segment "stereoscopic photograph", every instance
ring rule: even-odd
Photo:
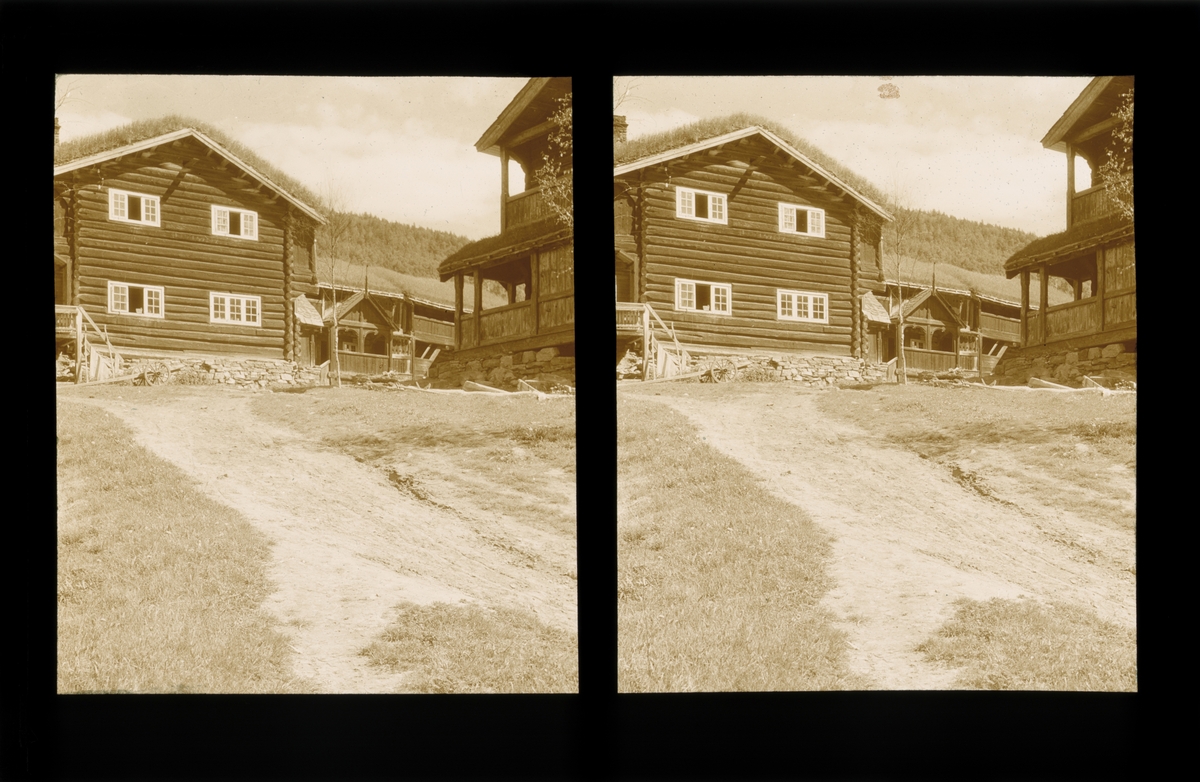
[[[62,693],[577,693],[577,640],[572,88],[570,78],[375,78],[62,74],[56,80],[54,161],[57,441],[57,692]]]
[[[972,690],[1136,691],[1136,287],[1133,214],[1133,77],[651,77],[621,76],[613,80],[614,232],[618,435],[618,690],[623,693],[844,690]]]

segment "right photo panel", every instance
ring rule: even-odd
[[[844,690],[972,690],[1136,691],[1136,477],[1137,343],[1133,176],[1134,77],[621,77],[613,79],[614,231],[618,441],[618,690],[629,693]]]

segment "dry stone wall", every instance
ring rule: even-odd
[[[813,387],[885,382],[886,366],[873,364],[857,358],[833,356],[776,354],[766,355],[732,355],[702,354],[692,356],[689,372],[712,370],[712,378],[719,380],[733,380],[771,382],[794,382]]]
[[[1136,381],[1137,373],[1136,343],[1114,343],[1106,346],[1067,350],[1059,346],[1050,345],[1007,351],[992,374],[1000,383],[1008,385],[1025,384],[1031,377],[1072,386],[1082,386],[1084,376],[1112,378],[1122,380]]]
[[[306,367],[284,360],[213,357],[154,357],[138,356],[124,359],[123,373],[140,379],[144,374],[149,383],[224,384],[244,388],[258,387],[263,388],[274,385],[307,386],[320,384],[321,371],[316,367]]]
[[[465,381],[472,381],[507,390],[516,390],[518,380],[535,381],[550,385],[575,385],[575,356],[563,356],[557,347],[548,347],[540,350],[498,354],[490,358],[461,361],[453,358],[453,354],[442,354],[429,369],[428,379],[436,388],[460,388]]]

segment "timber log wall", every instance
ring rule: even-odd
[[[779,351],[809,351],[848,356],[861,352],[851,338],[860,335],[853,321],[861,318],[852,291],[878,279],[877,229],[862,229],[862,237],[853,237],[855,201],[848,195],[839,200],[818,177],[805,175],[801,163],[788,168],[774,145],[762,138],[754,138],[639,171],[620,180],[639,195],[631,232],[636,237],[642,266],[640,300],[648,302],[676,328],[680,343],[691,345]],[[675,278],[732,285],[731,315],[674,310]],[[726,194],[727,225],[676,217],[676,192],[679,186]],[[829,297],[828,324],[778,320],[777,289],[822,293]],[[819,238],[779,231],[779,203],[825,209],[825,237]],[[852,237],[861,250],[862,279],[852,272]]]
[[[198,350],[279,358],[285,356],[285,330],[292,325],[291,314],[285,315],[285,277],[288,273],[285,233],[289,224],[289,204],[265,187],[255,191],[255,182],[194,139],[184,139],[92,168],[56,177],[56,201],[64,202],[64,213],[73,216],[74,273],[78,283],[72,301],[85,307],[96,323],[106,328],[115,346],[155,350]],[[291,272],[286,287],[292,296],[315,293],[311,225],[292,207]],[[108,313],[108,281],[163,287],[163,318]],[[261,327],[209,323],[209,292],[262,297]],[[108,220],[109,192],[112,188],[159,197],[160,226],[142,225]],[[214,204],[257,212],[257,240],[213,235],[211,209]]]

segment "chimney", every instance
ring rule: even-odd
[[[625,116],[613,115],[613,137],[614,143],[625,143],[627,139],[627,131],[628,125]]]
[[[56,116],[55,118],[54,141],[55,147],[59,142],[60,126]]]

